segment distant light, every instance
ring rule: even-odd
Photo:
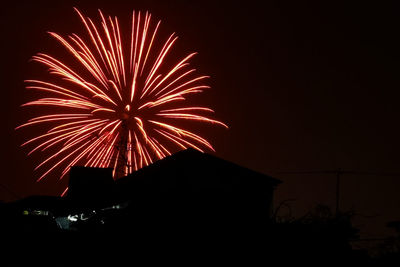
[[[76,222],[78,219],[78,215],[70,215],[67,217],[69,221],[74,222]]]
[[[26,216],[28,215],[37,216],[47,216],[51,215],[49,211],[43,210],[23,210],[22,214]]]
[[[96,211],[94,209],[92,212],[88,213],[82,213],[79,215],[79,219],[83,221],[85,221],[91,218],[96,215]]]

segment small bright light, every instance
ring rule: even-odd
[[[76,222],[78,219],[78,215],[69,215],[68,218],[68,220],[72,222]]]

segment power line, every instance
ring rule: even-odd
[[[335,212],[337,216],[340,210],[340,192],[341,176],[345,174],[348,175],[362,175],[383,176],[400,176],[400,172],[375,172],[361,171],[343,170],[339,168],[340,169],[332,170],[323,170],[301,171],[280,171],[275,173],[280,174],[332,174],[336,175],[336,201]]]

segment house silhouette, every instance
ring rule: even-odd
[[[158,161],[116,181],[116,186],[120,196],[132,202],[147,218],[154,214],[159,214],[172,220],[192,217],[197,220],[207,217],[215,221],[246,218],[246,220],[265,219],[270,216],[272,209],[273,191],[280,181],[269,176],[251,170],[209,154],[203,153],[193,149],[187,149]]]
[[[11,251],[23,251],[25,257],[8,257],[15,267],[16,258],[21,261],[21,267],[34,262],[44,266],[104,266],[114,266],[138,263],[137,259],[163,264],[169,261],[179,265],[208,264],[239,264],[244,265],[267,264],[273,260],[292,263],[315,263],[360,261],[360,257],[353,253],[347,241],[353,230],[348,222],[335,218],[329,222],[313,220],[309,223],[298,222],[278,223],[271,218],[273,192],[280,181],[269,176],[253,171],[217,157],[191,149],[187,149],[164,158],[127,176],[114,181],[111,169],[76,167],[70,168],[69,189],[66,197],[34,196],[1,206],[3,236]],[[46,257],[37,257],[45,253]],[[8,256],[12,253],[2,253]]]
[[[173,225],[177,222],[196,223],[224,224],[228,221],[243,222],[269,219],[272,209],[273,191],[280,181],[271,177],[251,170],[209,154],[192,149],[187,149],[166,157],[147,166],[127,176],[114,181],[112,177],[112,169],[83,167],[77,166],[71,167],[69,181],[69,188],[65,197],[44,196],[33,196],[8,204],[6,210],[12,210],[14,214],[49,214],[54,217],[65,217],[83,214],[94,213],[96,219],[109,214],[100,211],[113,210],[110,226],[124,225],[130,229],[130,222],[146,227],[156,221],[169,222]]]
[[[113,215],[112,223],[108,222],[108,227],[115,227],[121,229],[122,225],[130,229],[134,225],[151,229],[153,224],[162,221],[164,225],[194,227],[201,224],[203,228],[208,225],[213,227],[217,225],[226,227],[228,221],[240,223],[263,221],[269,218],[272,210],[273,191],[280,181],[271,177],[251,170],[209,154],[203,153],[193,149],[186,149],[158,161],[114,182],[112,178],[112,170],[108,169],[77,167],[72,167],[70,172],[69,191],[65,198],[69,205],[80,211],[111,207],[123,203],[129,203],[128,208],[121,212],[123,218]]]

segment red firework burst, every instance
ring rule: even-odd
[[[128,174],[170,154],[172,145],[176,148],[183,149],[191,147],[201,151],[205,149],[214,150],[211,144],[204,138],[176,124],[179,120],[188,120],[216,124],[227,128],[226,124],[203,115],[214,111],[206,107],[192,106],[184,100],[187,95],[198,93],[209,87],[203,81],[209,77],[197,75],[194,69],[189,68],[189,60],[197,53],[192,53],[170,65],[164,60],[178,38],[172,33],[165,43],[159,43],[157,37],[160,26],[160,21],[153,26],[150,13],[133,12],[130,46],[124,45],[117,17],[105,17],[100,10],[101,26],[97,26],[90,18],[84,17],[80,11],[75,9],[88,33],[87,40],[73,34],[65,38],[54,32],[49,33],[53,37],[67,49],[78,63],[74,68],[47,54],[41,53],[34,56],[33,60],[46,66],[51,74],[56,76],[56,82],[37,80],[27,80],[27,89],[33,89],[46,93],[49,97],[39,98],[22,106],[50,106],[51,113],[33,118],[18,128],[35,125],[43,125],[44,132],[21,145],[25,146],[30,144],[34,147],[29,153],[57,148],[57,152],[53,153],[38,165],[36,169],[48,166],[38,181],[55,169],[62,166],[61,179],[66,174],[71,166],[79,164],[94,167],[110,167],[114,169],[114,177]]]

